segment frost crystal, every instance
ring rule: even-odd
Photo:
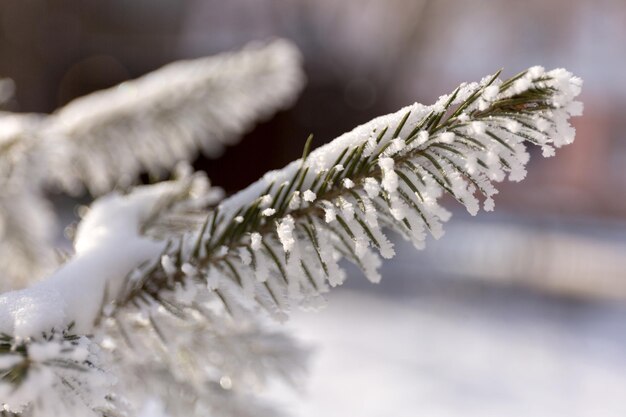
[[[259,250],[261,246],[262,238],[260,234],[256,232],[255,232],[251,234],[250,239],[251,243],[251,247],[254,251]]]
[[[306,190],[303,195],[304,200],[308,202],[312,202],[315,201],[316,197],[316,194],[310,190]]]
[[[373,178],[369,177],[364,180],[364,189],[370,199],[374,199],[379,195],[380,191],[380,186],[377,180]]]
[[[387,157],[379,159],[379,164],[383,172],[382,186],[387,192],[391,193],[395,192],[398,186],[398,177],[394,169],[394,159]]]
[[[294,245],[295,241],[293,234],[294,228],[295,227],[293,218],[291,216],[287,216],[278,223],[277,229],[277,234],[279,239],[283,246],[283,248],[286,253],[290,252]]]
[[[269,217],[275,214],[276,212],[277,211],[273,208],[267,208],[262,211],[262,215],[268,217]]]

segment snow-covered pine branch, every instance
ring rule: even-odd
[[[54,218],[43,195],[43,187],[52,184],[73,192],[86,185],[95,196],[119,186],[125,187],[134,183],[141,172],[146,171],[157,175],[173,168],[177,162],[193,160],[199,148],[213,157],[226,145],[232,144],[255,123],[288,106],[294,101],[304,82],[300,55],[296,47],[286,40],[276,40],[267,44],[251,44],[240,51],[187,61],[175,62],[133,81],[77,99],[50,115],[0,113],[0,183],[4,187],[0,202],[0,245],[0,267],[3,273],[0,289],[17,288],[36,279],[55,262],[52,250],[52,235],[56,232]]]
[[[127,284],[128,272],[143,262],[156,258],[167,248],[169,242],[144,235],[142,231],[158,217],[159,222],[170,222],[173,214],[194,212],[221,197],[221,192],[209,189],[205,176],[197,174],[172,181],[136,188],[128,195],[112,193],[94,202],[75,233],[75,256],[48,278],[25,289],[0,295],[0,402],[5,409],[23,416],[115,416],[124,412],[133,415],[144,402],[157,394],[178,415],[188,415],[192,408],[198,415],[251,416],[263,409],[268,416],[279,415],[254,394],[270,377],[292,382],[302,374],[306,363],[306,352],[287,335],[268,328],[269,324],[252,314],[236,319],[217,314],[207,301],[195,297],[195,314],[181,315],[157,308],[145,315],[134,309],[113,309],[114,303]],[[171,229],[169,225],[153,228],[158,234]],[[185,299],[185,289],[178,288],[177,294]],[[115,386],[113,376],[120,379]]]
[[[268,173],[263,178],[206,213],[206,221],[196,229],[159,240],[149,238],[166,229],[159,223],[172,212],[184,212],[194,199],[184,200],[196,178],[141,188],[127,196],[113,195],[97,202],[78,229],[77,255],[47,280],[32,288],[0,296],[0,331],[17,340],[39,341],[43,332],[72,328],[77,334],[93,334],[94,330],[105,329],[108,335],[131,343],[151,337],[167,352],[184,352],[201,359],[206,341],[189,342],[190,325],[207,325],[214,316],[237,322],[249,320],[260,307],[281,318],[292,305],[316,305],[327,288],[343,283],[344,274],[338,262],[343,258],[358,265],[371,281],[378,282],[379,254],[386,259],[394,255],[393,245],[384,233],[394,230],[421,248],[428,232],[441,237],[443,223],[451,216],[437,201],[448,192],[474,215],[482,204],[475,194],[484,195],[483,208],[493,210],[494,183],[509,178],[515,181],[523,179],[528,158],[525,141],[540,146],[545,156],[574,140],[574,130],[569,124],[569,117],[581,114],[582,104],[576,101],[583,81],[562,69],[547,72],[536,66],[504,82],[495,75],[460,87],[431,106],[415,104],[362,125],[309,154],[308,141],[302,158],[282,169]],[[210,376],[205,374],[194,394],[200,395]],[[175,374],[179,368],[165,365],[167,375]],[[85,404],[98,403],[98,399],[81,399]],[[102,267],[114,262],[116,271]],[[5,372],[12,372],[18,364],[11,364]],[[30,397],[31,405],[37,402],[36,395]]]
[[[54,146],[64,150],[54,161],[50,174],[68,189],[73,191],[82,181],[95,196],[108,191],[117,185],[129,186],[143,170],[159,175],[175,166],[176,162],[193,160],[199,148],[209,156],[217,156],[225,145],[232,144],[255,123],[291,105],[304,84],[300,52],[290,42],[280,39],[267,44],[253,43],[241,50],[193,60],[174,62],[135,80],[76,99],[50,116],[41,134]]]
[[[263,178],[225,201],[208,215],[202,228],[173,243],[161,259],[143,270],[143,275],[117,303],[121,306],[140,300],[149,304],[173,296],[172,303],[177,304],[176,298],[170,290],[177,285],[192,286],[200,282],[218,295],[230,311],[241,299],[252,300],[281,316],[293,304],[318,304],[320,294],[343,282],[345,276],[338,263],[343,258],[359,266],[371,281],[378,282],[379,255],[387,259],[394,255],[393,245],[385,234],[385,229],[399,233],[420,249],[429,231],[436,239],[442,235],[442,224],[451,216],[437,201],[445,193],[449,193],[473,215],[481,208],[477,193],[484,196],[484,210],[493,210],[494,183],[509,178],[514,181],[523,180],[529,155],[524,142],[538,145],[546,156],[551,156],[555,148],[571,143],[575,132],[568,119],[582,113],[582,104],[574,100],[580,92],[582,80],[561,69],[546,72],[540,67],[534,67],[506,81],[500,81],[496,75],[484,78],[480,83],[463,84],[450,95],[443,96],[432,106],[414,104],[360,126],[309,154],[306,148],[303,157],[280,170],[267,173]]]

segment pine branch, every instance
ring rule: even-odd
[[[554,148],[572,143],[574,132],[567,119],[581,113],[582,105],[573,99],[580,93],[581,80],[562,70],[546,72],[538,66],[505,81],[498,80],[498,73],[477,83],[463,85],[431,106],[416,104],[363,125],[310,154],[305,150],[303,157],[281,170],[271,172],[209,213],[201,230],[171,244],[159,262],[152,262],[118,302],[119,307],[135,302],[160,304],[175,285],[194,286],[199,282],[217,294],[227,310],[231,310],[241,296],[252,299],[280,316],[293,304],[317,303],[320,294],[343,282],[344,274],[337,262],[343,257],[360,267],[371,281],[378,282],[378,254],[387,259],[394,255],[393,245],[384,233],[385,229],[399,233],[419,248],[424,246],[427,231],[437,238],[443,234],[442,225],[450,215],[437,201],[444,193],[450,194],[472,214],[477,214],[481,204],[476,194],[482,195],[484,210],[493,210],[494,183],[508,178],[514,181],[523,180],[529,156],[523,143],[527,142],[541,147],[545,156],[553,155]]]
[[[175,62],[135,80],[76,99],[50,116],[40,135],[51,140],[46,152],[56,156],[48,173],[68,190],[74,190],[82,181],[94,195],[100,195],[117,185],[130,186],[142,170],[146,170],[157,177],[180,161],[188,161],[194,158],[198,149],[211,156],[219,155],[225,145],[232,144],[256,122],[291,104],[303,86],[303,76],[300,66],[300,54],[292,44],[285,40],[278,40],[266,45],[251,44],[239,52],[222,54],[206,58]]]

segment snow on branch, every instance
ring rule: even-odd
[[[116,185],[129,186],[142,170],[160,174],[182,160],[192,160],[199,148],[208,155],[218,155],[225,145],[233,143],[258,120],[268,117],[278,109],[286,108],[294,101],[303,84],[300,52],[287,40],[277,40],[266,45],[251,44],[239,52],[227,53],[205,58],[175,62],[137,79],[75,100],[50,116],[41,135],[52,141],[51,146],[66,148],[66,152],[58,152],[50,174],[69,190],[75,189],[81,181],[96,195],[109,191]]]
[[[302,158],[264,177],[205,213],[204,222],[186,233],[164,234],[164,223],[171,213],[185,213],[185,205],[194,203],[195,178],[140,188],[126,196],[114,195],[97,201],[79,227],[76,245],[77,255],[48,279],[28,289],[0,295],[0,331],[18,340],[34,340],[51,329],[63,330],[72,325],[77,334],[91,334],[100,328],[131,346],[149,337],[167,352],[181,352],[199,359],[212,338],[194,338],[194,325],[212,329],[224,319],[238,324],[256,317],[261,308],[282,319],[293,305],[315,306],[322,302],[322,294],[345,280],[339,261],[343,258],[359,266],[370,280],[378,283],[380,258],[392,258],[395,249],[385,233],[392,231],[413,242],[418,249],[424,246],[428,232],[437,238],[450,215],[438,202],[443,194],[450,194],[474,215],[481,208],[493,210],[496,181],[524,179],[528,157],[526,142],[540,147],[545,156],[552,156],[554,149],[572,143],[575,133],[568,118],[582,114],[582,104],[576,100],[583,81],[562,69],[545,72],[541,67],[534,67],[502,82],[496,73],[478,83],[464,84],[429,107],[417,103],[373,120],[310,153],[308,140]],[[213,379],[205,375],[192,391],[200,398]],[[164,364],[165,374],[174,375],[183,368],[179,365]],[[149,353],[159,348],[153,347],[138,350]],[[234,380],[219,381],[230,387]]]
[[[172,181],[136,188],[128,195],[113,193],[99,199],[92,205],[77,229],[74,257],[48,278],[28,288],[0,295],[0,402],[6,410],[28,416],[62,415],[79,417],[109,415],[122,412],[133,414],[139,406],[156,394],[180,415],[194,408],[199,415],[253,416],[260,410],[266,410],[265,415],[276,415],[271,406],[260,401],[255,394],[271,377],[291,382],[303,375],[307,352],[285,334],[271,329],[251,311],[237,320],[216,313],[210,301],[194,297],[197,304],[193,314],[186,314],[172,305],[166,310],[154,308],[147,314],[138,314],[136,309],[115,309],[116,302],[139,277],[128,273],[142,263],[158,257],[168,246],[167,240],[154,238],[168,231],[175,234],[181,224],[171,225],[175,214],[193,213],[221,197],[221,192],[209,188],[205,176],[197,174]],[[176,290],[180,298],[191,297],[192,293],[179,286]],[[111,381],[120,378],[114,387]]]
[[[166,242],[154,240],[140,233],[143,223],[149,220],[155,209],[161,210],[192,191],[201,177],[192,177],[184,181],[164,182],[151,186],[139,187],[128,196],[112,193],[97,200],[91,207],[89,213],[78,226],[74,243],[75,255],[48,278],[25,289],[0,294],[0,332],[22,339],[38,336],[51,329],[63,330],[72,322],[74,331],[80,334],[90,334],[104,304],[112,300],[119,292],[129,271],[138,265],[159,255],[166,246]]]
[[[225,201],[208,215],[202,229],[173,244],[158,261],[144,269],[142,277],[119,302],[121,306],[132,302],[179,304],[176,295],[168,290],[174,286],[193,287],[199,283],[220,298],[226,309],[232,312],[242,302],[258,304],[281,318],[293,305],[318,305],[321,294],[345,280],[339,261],[344,258],[357,265],[371,281],[378,282],[380,258],[392,258],[394,249],[384,230],[397,232],[419,248],[423,247],[428,232],[438,239],[443,233],[442,224],[451,216],[437,201],[445,193],[450,194],[472,214],[476,214],[481,206],[480,194],[485,211],[494,209],[495,183],[507,179],[518,181],[524,178],[529,157],[524,143],[540,146],[545,156],[553,155],[554,148],[572,143],[575,133],[568,118],[582,114],[582,104],[574,100],[581,90],[582,80],[561,69],[546,72],[540,67],[534,67],[506,81],[500,81],[496,75],[484,78],[480,83],[463,84],[449,95],[442,96],[432,107],[415,104],[362,125],[309,154],[306,144],[303,157],[280,170],[267,173],[263,178]]]
[[[197,191],[206,184],[200,175],[178,181],[137,188],[131,195],[125,196],[115,193],[103,197],[93,204],[89,213],[80,224],[76,236],[74,257],[46,279],[25,289],[0,294],[0,401],[6,410],[19,413],[25,410],[31,415],[63,415],[81,417],[92,415],[101,415],[100,411],[114,405],[104,399],[111,391],[110,383],[100,391],[93,388],[110,378],[98,364],[101,356],[93,352],[98,349],[87,336],[93,334],[94,327],[107,303],[111,302],[120,290],[129,271],[140,263],[158,255],[165,248],[166,242],[154,240],[140,234],[143,223],[149,221],[155,209],[162,210],[173,205],[184,196]]]

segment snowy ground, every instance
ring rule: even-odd
[[[332,297],[329,307],[320,313],[296,315],[290,325],[299,336],[317,348],[312,360],[311,373],[304,395],[291,399],[288,408],[296,417],[387,417],[443,416],[510,417],[622,417],[626,415],[626,309],[570,305],[559,308],[530,300],[507,302],[493,301],[471,296],[464,303],[435,297],[398,301],[392,299],[378,298],[359,292],[346,291]],[[284,393],[276,393],[282,402]]]
[[[622,302],[593,301],[544,295],[526,289],[469,280],[450,279],[422,270],[419,259],[435,252],[416,255],[411,249],[400,247],[398,259],[383,268],[384,282],[378,286],[370,285],[353,276],[347,286],[330,294],[328,307],[318,313],[299,313],[287,324],[293,332],[316,348],[311,364],[311,374],[303,394],[277,389],[271,393],[294,417],[422,417],[626,417],[626,305]],[[459,241],[452,224],[446,240]]]

